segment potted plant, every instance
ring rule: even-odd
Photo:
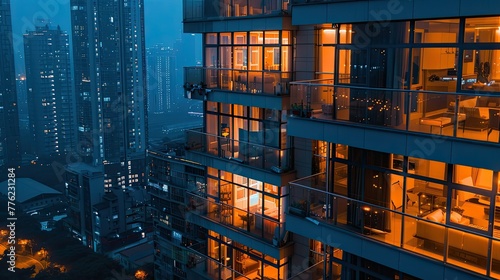
[[[297,116],[301,116],[302,112],[302,107],[303,107],[301,103],[300,105],[297,103],[293,103],[291,106],[292,115]]]

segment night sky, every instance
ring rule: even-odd
[[[70,18],[70,0],[11,0],[13,33],[14,49],[16,56],[16,73],[24,73],[24,63],[21,58],[23,53],[23,45],[22,36],[26,29],[33,30],[35,25],[38,25],[39,19],[48,20],[53,27],[58,25],[70,35],[71,31]],[[145,10],[146,46],[162,43],[171,46],[175,40],[181,36],[182,28],[182,1],[176,0],[145,0]]]

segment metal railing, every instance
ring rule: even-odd
[[[278,245],[280,244],[285,235],[285,230],[284,223],[257,213],[252,213],[243,209],[238,208],[228,204],[214,201],[192,193],[188,193],[189,199],[195,201],[196,206],[189,209],[190,212],[200,216],[205,217],[215,222],[246,232],[250,235],[271,244]]]
[[[280,14],[288,10],[288,0],[268,0],[264,1],[242,0],[223,1],[205,0],[183,0],[183,21],[191,21],[214,18],[224,18],[241,17],[265,15]]]
[[[296,115],[293,110],[297,106],[312,113],[306,117],[312,116],[319,119],[341,121],[378,126],[398,130],[420,132],[482,141],[499,142],[499,138],[489,137],[492,130],[498,131],[499,127],[490,119],[495,120],[500,112],[500,107],[476,107],[476,99],[496,98],[490,93],[464,93],[395,89],[375,88],[344,85],[334,85],[331,79],[321,80],[291,82],[290,87],[292,107],[292,115]],[[481,135],[470,131],[488,131]],[[500,97],[496,97],[499,102]]]
[[[476,246],[485,246],[492,249],[491,256],[497,256],[500,251],[500,241],[496,235],[491,236],[485,231],[478,231],[472,224],[471,226],[436,222],[404,212],[405,202],[402,209],[397,210],[356,199],[351,198],[338,194],[325,191],[324,172],[289,183],[290,187],[287,213],[291,215],[300,216],[315,224],[324,224],[333,226],[365,236],[365,237],[448,263],[459,266],[468,260],[454,258],[457,253],[475,255],[468,250]],[[474,263],[475,271],[482,269],[486,273],[486,266],[500,261],[490,256],[489,252],[484,252],[485,262]],[[418,235],[431,229],[436,232],[430,234],[437,240],[425,241],[428,237]],[[454,244],[457,235],[464,236],[460,240],[460,244]],[[498,267],[492,267],[492,273],[499,273]],[[439,245],[427,247],[430,243]],[[461,246],[458,252],[456,246]]]
[[[224,137],[191,130],[186,130],[186,137],[187,140],[185,146],[186,150],[205,153],[218,157],[234,161],[238,163],[258,168],[277,172],[281,172],[290,169],[290,159],[291,149],[280,149],[254,143],[240,141]]]
[[[191,85],[195,84],[198,85],[202,84],[208,89],[217,89],[221,90],[239,92],[259,94],[282,95],[288,94],[288,85],[291,80],[291,73],[278,71],[259,71],[221,68],[199,67],[184,67],[184,82]]]

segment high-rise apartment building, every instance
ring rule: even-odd
[[[174,152],[148,150],[148,192],[151,196],[151,203],[153,219],[155,256],[155,279],[174,279],[179,278],[194,279],[195,275],[185,268],[193,267],[199,260],[197,255],[189,249],[205,245],[207,236],[207,229],[200,226],[186,222],[186,212],[195,206],[194,200],[188,200],[185,193],[206,189],[206,170],[204,166],[186,160]]]
[[[66,32],[61,30],[60,27],[52,28],[47,25],[38,27],[32,31],[28,31],[24,36],[25,61],[30,137],[31,142],[27,149],[38,157],[40,161],[49,161],[61,156],[63,157],[72,150],[76,143],[75,112],[74,96],[71,87],[71,75],[68,36]]]
[[[146,84],[144,30],[144,8],[142,0],[126,1],[87,1],[73,0],[71,6],[75,83],[77,111],[78,154],[86,163],[96,166],[103,166],[105,177],[105,188],[133,186],[141,186],[144,182],[145,151],[147,144]]]
[[[500,12],[496,3],[480,4],[476,1],[304,1],[200,1],[184,1],[184,31],[203,35],[203,66],[185,68],[185,97],[204,101],[205,125],[203,131],[188,131],[185,159],[206,166],[206,187],[187,191],[185,223],[206,228],[208,237],[200,244],[186,245],[187,257],[175,254],[168,245],[158,247],[156,257],[169,263],[161,269],[182,270],[173,279],[189,279],[195,275],[202,278],[219,279],[494,279],[500,278],[499,199],[499,163],[500,67]],[[185,236],[171,228],[170,220],[159,221],[166,225],[164,236],[182,241]]]
[[[11,167],[16,166],[20,163],[20,153],[19,149],[20,143],[18,114],[14,60],[11,15],[10,0],[0,0],[0,48],[1,52],[0,61],[0,166],[7,166]]]
[[[111,193],[124,192],[137,194],[144,190],[147,140],[147,122],[146,69],[144,31],[144,4],[142,0],[96,1],[74,0],[70,1],[73,46],[74,83],[76,102],[77,143],[74,158],[81,159],[83,163],[103,171],[103,184],[104,192]],[[112,213],[117,220],[111,225],[116,230],[111,234],[118,236],[125,230],[134,230],[138,223],[128,223],[126,210],[135,204],[135,198],[128,201],[118,201],[117,215],[114,208],[115,202],[106,204],[113,209],[108,211],[103,208],[103,203],[98,204],[98,210],[93,217],[94,239],[86,243],[97,251],[101,250],[101,241],[112,236],[105,236],[96,230],[102,226],[98,220],[103,218],[102,215]],[[93,211],[85,206],[79,211],[86,212]],[[112,195],[95,202],[105,202]],[[117,195],[118,200],[125,196]],[[102,233],[110,232],[106,228]],[[90,207],[96,207],[93,203]]]
[[[178,90],[178,85],[176,81],[177,72],[176,69],[176,55],[174,49],[161,45],[156,45],[147,49],[147,61],[148,71],[147,75],[148,89],[148,113],[164,113],[173,110],[173,96]]]

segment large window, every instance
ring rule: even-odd
[[[303,90],[297,84],[297,100],[308,100],[307,107],[322,112],[321,118],[330,118],[413,131],[486,141],[499,142],[500,98],[491,95],[500,91],[500,17],[438,19],[384,23],[376,22],[322,26],[317,32],[318,57],[316,67],[318,83],[323,85]],[[398,92],[397,89],[412,90],[412,92]],[[480,134],[475,132],[488,130],[488,133]]]
[[[253,32],[215,33],[207,33],[205,36],[205,51],[204,66],[212,68],[220,68],[219,74],[212,69],[210,73],[207,73],[207,85],[212,88],[218,87],[222,89],[245,92],[255,93],[282,94],[291,78],[292,58],[291,35],[291,31],[251,31]]]
[[[206,50],[205,66],[216,66],[214,62],[218,61],[220,67],[227,68],[249,70],[275,70],[290,71],[291,57],[291,40],[291,31],[251,31],[253,32],[215,33],[206,33],[205,38],[206,49],[213,45],[220,45],[218,59],[214,58],[214,54],[212,50]],[[231,46],[233,47],[222,47],[222,45]]]

